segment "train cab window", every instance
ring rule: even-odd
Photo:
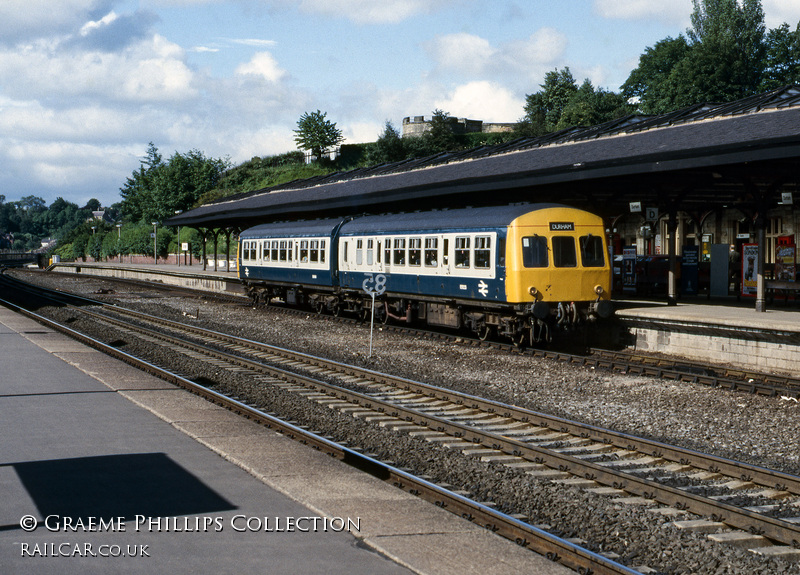
[[[553,259],[555,267],[577,267],[577,261],[574,238],[570,236],[555,236],[552,238],[553,252]]]
[[[310,255],[309,253],[310,262],[316,263],[319,262],[319,256],[320,252],[319,248],[320,240],[311,240],[310,245]]]
[[[410,238],[409,241],[408,260],[410,266],[420,266],[421,264],[422,251],[421,246],[421,238]]]
[[[491,261],[491,237],[487,236],[476,236],[475,241],[474,268],[486,269],[490,267]]]
[[[356,242],[356,265],[363,265],[363,239],[357,239]]]
[[[602,237],[598,236],[589,235],[580,237],[579,241],[581,254],[581,260],[583,267],[602,267],[605,262]]]
[[[368,266],[372,266],[374,262],[374,239],[368,239],[366,249],[366,262]]]
[[[542,236],[536,235],[522,238],[522,246],[523,266],[527,268],[544,268],[548,267],[549,263],[547,242],[547,238]]]
[[[406,242],[405,238],[395,238],[393,242],[394,243],[393,256],[393,261],[394,265],[405,265],[406,251]]]
[[[276,239],[271,242],[271,260],[274,261],[279,261],[279,243]]]
[[[455,237],[455,267],[460,268],[470,268],[470,237]]]
[[[309,261],[309,242],[306,240],[301,240],[299,250],[299,261],[304,263]]]
[[[425,238],[425,250],[424,254],[425,260],[425,266],[430,267],[437,267],[438,263],[437,259],[438,257],[438,238],[433,237]]]

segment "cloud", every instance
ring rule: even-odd
[[[629,20],[656,20],[665,25],[673,26],[677,25],[684,27],[689,25],[689,17],[693,10],[691,0],[673,0],[669,1],[659,0],[594,0],[594,11],[603,18]]]
[[[800,21],[800,3],[795,0],[763,0],[763,6],[765,14],[765,22],[768,28],[776,28],[785,22],[789,24],[791,30],[794,30]]]
[[[336,17],[343,17],[359,24],[379,24],[400,22],[417,15],[431,13],[453,3],[458,0],[380,0],[283,0],[283,2],[273,2],[280,4],[299,4],[300,9],[307,13],[313,13]]]
[[[197,92],[193,84],[193,73],[186,64],[183,49],[158,35],[153,35],[113,53],[95,50],[63,49],[64,44],[39,42],[18,49],[0,50],[0,77],[15,79],[4,87],[5,94],[11,98],[49,100],[77,97],[89,100],[107,99],[111,101],[156,102],[178,101],[193,97]]]
[[[556,66],[563,58],[567,44],[566,37],[560,32],[552,28],[541,28],[525,39],[513,40],[497,46],[492,46],[488,40],[471,34],[461,33],[440,36],[425,45],[428,54],[435,61],[438,73],[452,74],[462,79],[476,80],[483,79],[504,80],[508,85],[527,86],[533,81],[540,81],[545,72]]]
[[[159,19],[153,12],[138,12],[121,16],[112,11],[99,20],[86,22],[80,29],[79,33],[63,44],[66,49],[73,47],[90,50],[100,50],[111,52],[119,50],[136,41],[147,37],[151,28]]]
[[[253,75],[258,76],[272,83],[278,82],[287,75],[286,71],[280,68],[274,57],[268,52],[255,53],[248,63],[239,65],[234,72],[239,75]]]
[[[12,45],[22,40],[66,33],[77,29],[87,21],[109,13],[116,0],[42,0],[3,0],[0,4],[0,44]]]
[[[520,98],[504,87],[498,84],[486,81],[476,81],[456,87],[446,98],[436,102],[436,107],[445,111],[456,117],[463,117],[490,122],[516,122],[523,114],[524,99]]]

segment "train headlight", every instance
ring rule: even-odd
[[[535,287],[531,286],[529,289],[529,293],[534,297],[537,297],[539,293],[538,289]]]
[[[598,296],[603,294],[604,293],[604,289],[601,285],[597,285],[594,287],[594,291]]]

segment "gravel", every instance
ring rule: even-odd
[[[248,305],[219,303],[210,298],[148,297],[146,290],[96,278],[76,278],[57,274],[25,274],[24,279],[97,298],[117,302],[127,307],[301,351],[616,430],[795,474],[799,473],[800,437],[797,433],[800,408],[795,400],[759,396],[638,376],[628,376],[495,350],[375,329],[372,356],[368,356],[369,326],[326,321],[312,314],[290,314],[271,308],[254,309]],[[235,390],[237,395],[266,406],[270,411],[377,455],[381,459],[468,492],[479,501],[492,501],[501,511],[526,514],[535,525],[548,525],[556,535],[579,538],[594,552],[615,552],[618,561],[632,567],[646,565],[660,573],[747,574],[800,573],[799,565],[760,558],[746,550],[709,541],[704,534],[680,532],[670,524],[673,519],[646,511],[645,507],[617,503],[611,498],[535,479],[519,471],[467,458],[457,452],[346,416],[284,392],[205,367],[192,376],[217,381],[222,391]],[[160,362],[174,361],[148,345],[132,344],[121,349],[134,353],[139,351]],[[114,290],[108,295],[94,295],[103,290]]]

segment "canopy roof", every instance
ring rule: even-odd
[[[722,206],[738,206],[747,211],[760,202],[776,205],[782,191],[797,192],[800,162],[800,86],[791,86],[728,104],[702,104],[660,116],[630,116],[588,128],[575,128],[536,138],[522,138],[507,143],[327,175],[232,196],[183,213],[168,220],[165,224],[215,228],[245,228],[263,222],[398,211],[506,204],[518,202],[556,202],[579,207],[608,217],[627,212],[631,200],[665,208],[670,206],[687,211],[703,211]]]

